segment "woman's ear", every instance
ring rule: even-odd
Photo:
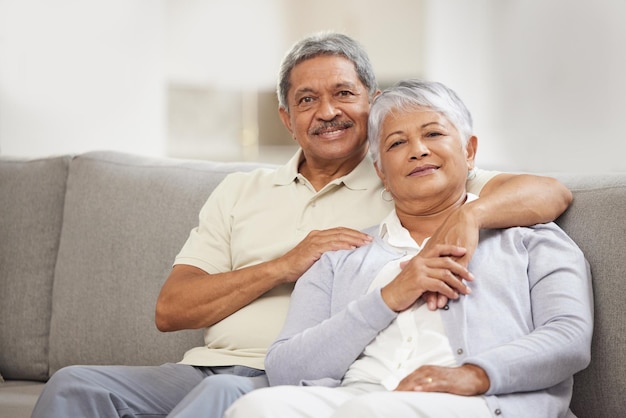
[[[385,176],[383,172],[379,167],[379,162],[375,160],[374,165],[375,169],[378,176],[381,180],[383,184],[385,187],[386,188]]]
[[[466,146],[466,159],[468,167],[468,169],[472,169],[474,168],[476,152],[477,152],[477,137],[475,136],[471,136],[468,140]]]

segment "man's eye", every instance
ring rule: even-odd
[[[353,93],[350,91],[344,90],[339,92],[339,96],[344,97],[353,96]]]
[[[304,97],[299,100],[298,103],[301,104],[311,103],[313,100],[313,98],[309,96],[305,97]]]

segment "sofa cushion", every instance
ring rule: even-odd
[[[598,405],[602,405],[602,416],[612,417],[623,415],[623,395],[626,391],[626,375],[623,371],[626,363],[626,309],[622,298],[626,295],[626,259],[624,252],[626,245],[626,176],[614,174],[602,175],[561,175],[557,177],[574,192],[574,200],[571,206],[557,221],[561,226],[579,245],[589,262],[592,270],[595,307],[594,333],[592,345],[592,357],[590,366],[575,377],[572,411],[579,417],[591,417],[598,416]]]
[[[3,157],[0,166],[0,251],[0,371],[5,379],[44,380],[48,377],[48,343],[53,275],[60,237],[69,157],[62,156],[35,160],[28,160]]]
[[[180,361],[185,350],[202,344],[202,332],[198,330],[163,334],[154,326],[154,306],[160,287],[169,273],[174,260],[192,228],[197,225],[199,210],[215,186],[232,170],[251,170],[255,164],[218,163],[155,159],[112,152],[93,152],[76,157],[70,164],[63,227],[55,276],[50,345],[50,359],[52,372],[69,364],[116,364],[149,365]]]

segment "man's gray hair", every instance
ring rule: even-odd
[[[374,161],[378,161],[380,156],[379,144],[382,126],[386,116],[393,111],[407,111],[419,109],[431,110],[442,114],[458,131],[464,144],[466,144],[468,140],[473,134],[473,126],[472,117],[468,109],[455,92],[443,84],[438,82],[427,81],[411,79],[402,81],[387,89],[375,99],[370,110],[368,122],[368,134],[369,148]]]
[[[277,95],[280,107],[289,110],[287,97],[290,86],[290,78],[291,72],[295,66],[303,61],[319,56],[328,55],[335,55],[345,57],[353,63],[357,74],[360,80],[367,89],[371,100],[378,89],[376,78],[369,58],[365,50],[357,41],[346,35],[338,33],[325,31],[314,34],[303,39],[294,44],[283,59],[280,67],[277,88]]]

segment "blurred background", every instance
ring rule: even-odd
[[[0,155],[35,157],[107,149],[148,155],[225,161],[242,160],[284,163],[294,151],[296,146],[278,119],[275,85],[279,63],[287,49],[298,39],[313,32],[330,29],[348,33],[367,48],[382,88],[403,78],[420,77],[444,82],[457,91],[473,113],[479,144],[478,163],[482,168],[510,171],[556,172],[560,171],[595,172],[626,171],[626,46],[626,0],[319,0],[312,2],[269,0],[0,0]]]

